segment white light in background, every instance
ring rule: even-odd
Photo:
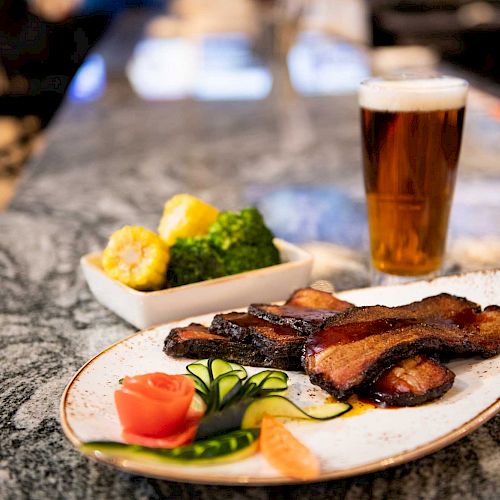
[[[370,76],[368,61],[366,54],[361,50],[350,44],[316,32],[306,32],[300,34],[295,44],[288,54],[288,62],[291,81],[296,91],[304,95],[330,95],[356,92],[360,82]]]
[[[132,58],[126,68],[127,75],[135,92],[145,100],[171,100],[185,98],[192,93],[198,65],[198,48],[193,42],[179,38],[162,39],[157,37],[141,41],[136,47]]]
[[[127,66],[127,74],[132,86],[138,95],[147,100],[174,100],[189,97],[200,100],[256,100],[265,98],[271,90],[272,80],[269,70],[256,61],[252,54],[248,40],[243,34],[222,34],[220,35],[207,35],[196,40],[177,38],[150,38],[139,43],[130,62]]]
[[[257,61],[252,54],[248,38],[246,36],[235,33],[231,34],[206,36],[202,45],[203,54],[194,94],[199,100],[257,100],[264,99],[270,92],[272,85],[272,78],[269,70]]]
[[[209,34],[198,38],[148,38],[138,44],[127,67],[127,74],[133,88],[138,95],[147,100],[175,100],[189,97],[198,100],[261,100],[268,96],[272,87],[272,76],[269,70],[253,55],[248,37],[240,33]],[[370,76],[367,56],[361,49],[318,32],[306,32],[299,35],[288,56],[289,71],[292,84],[297,92],[304,95],[329,95],[355,92],[360,81]]]
[[[272,84],[272,79],[269,73],[263,68],[250,68],[237,72],[212,71],[203,75],[198,84],[195,93],[196,98],[200,100],[258,100],[263,99],[269,94]]]

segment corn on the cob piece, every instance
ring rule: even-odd
[[[134,289],[141,290],[157,290],[166,287],[166,272],[169,259],[169,249],[157,234],[142,227],[136,226],[126,226],[112,234],[102,257],[102,265],[106,273],[111,277]]]
[[[216,208],[204,202],[193,196],[186,194],[179,194],[174,196],[165,203],[163,215],[158,228],[158,232],[161,238],[167,246],[172,246],[178,237],[185,237],[196,236],[206,234],[209,226],[215,222],[219,212]]]

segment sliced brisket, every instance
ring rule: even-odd
[[[361,308],[357,322],[351,317],[349,322],[345,318],[339,318],[338,324],[332,325],[313,335],[306,342],[304,358],[304,366],[312,381],[337,397],[344,398],[362,387],[373,383],[388,368],[411,356],[424,352],[443,352],[451,354],[492,356],[500,352],[500,307],[488,308],[484,313],[477,313],[477,306],[473,306],[473,311],[457,310],[452,314],[453,308],[441,310],[441,317],[437,313],[440,309],[433,306],[433,302],[439,305],[446,303],[451,307],[456,298],[446,295],[427,298],[420,302],[397,308],[384,308],[380,306]],[[428,311],[425,321],[414,317],[420,309]],[[351,309],[344,316],[352,316],[356,311]],[[412,309],[413,318],[404,308]],[[398,309],[399,318],[393,313]]]
[[[271,357],[261,351],[251,344],[246,344],[240,341],[233,340],[229,337],[213,334],[203,325],[193,323],[186,327],[172,329],[165,341],[163,349],[165,353],[174,357],[184,357],[196,359],[215,357],[246,365],[268,367],[286,370],[296,370],[301,369],[300,360],[295,357]]]
[[[469,323],[481,309],[479,305],[464,298],[444,293],[405,305],[395,307],[379,306],[371,306],[353,307],[340,314],[330,318],[327,325],[356,324],[363,322],[381,321],[380,325],[390,325],[394,322],[405,320],[412,321],[422,321],[427,323],[440,322],[447,324],[454,324]]]
[[[308,335],[324,327],[331,318],[336,316],[341,312],[354,306],[353,304],[336,298],[331,294],[310,288],[306,288],[295,291],[284,305],[262,304],[250,304],[248,312],[252,315],[274,324],[286,326],[294,329],[301,335]]]
[[[303,359],[304,366],[312,381],[337,397],[344,398],[356,391],[371,399],[388,405],[401,406],[420,404],[442,395],[453,385],[454,373],[425,353],[479,354],[489,356],[500,352],[500,307],[491,306],[481,313],[478,305],[465,299],[443,294],[404,306],[390,308],[382,306],[356,307],[327,293],[311,289],[300,289],[293,294],[284,306],[257,304],[250,306],[249,313],[230,313],[216,315],[210,328],[195,324],[172,330],[165,341],[164,351],[171,356],[195,358],[218,357],[243,364],[289,370],[301,369],[300,355],[307,338]]]
[[[436,360],[422,356],[417,356],[403,360],[395,366],[384,371],[379,377],[377,387],[369,387],[364,390],[364,396],[376,402],[391,406],[405,406],[421,404],[439,397],[446,393],[453,384],[454,376],[453,372]],[[339,318],[337,312],[345,311],[354,307],[351,303],[341,300],[328,293],[308,288],[297,290],[286,303],[284,307],[270,306],[251,306],[251,312],[279,323],[291,324],[300,330],[304,328],[304,323],[308,323],[311,317],[310,313],[313,309],[313,324],[306,330],[313,331],[318,329],[318,325],[325,324],[333,318]],[[449,313],[441,312],[451,306],[452,315],[458,310],[462,312],[464,307],[468,310],[476,304],[466,303],[461,299],[451,299],[447,296],[438,299],[441,311],[440,315],[444,320]],[[409,309],[413,314],[417,309],[417,315],[426,313],[436,306],[436,301],[433,306],[427,301]],[[329,311],[334,310],[334,315]],[[301,321],[296,321],[298,316]],[[300,310],[294,308],[306,308]]]
[[[415,406],[439,398],[452,387],[455,375],[452,371],[438,361],[423,355],[416,355],[400,362],[394,367],[384,371],[374,383],[361,389],[361,394],[366,398],[376,403],[391,406]]]
[[[287,357],[288,358],[292,357],[296,359],[296,365],[300,366],[300,360],[302,353],[305,338],[301,336],[294,330],[285,326],[276,325],[246,313],[232,312],[231,313],[219,314],[215,316],[210,327],[210,332],[219,335],[230,337],[235,340],[251,344],[260,351],[264,353],[270,359]]]
[[[339,299],[330,293],[310,288],[303,288],[295,291],[287,301],[285,304],[290,305],[313,309],[321,309],[337,311],[343,311],[354,306],[352,303]]]

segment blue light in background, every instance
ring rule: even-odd
[[[367,233],[366,220],[366,212],[364,204],[351,198],[349,194],[334,186],[286,186],[268,189],[258,185],[247,188],[246,193],[247,200],[261,211],[266,222],[277,237],[299,244],[314,241],[325,241],[356,249],[363,247]]]
[[[74,101],[94,101],[98,99],[103,95],[106,85],[106,65],[103,57],[98,54],[93,54],[88,56],[77,72],[72,81],[69,88],[69,98]]]

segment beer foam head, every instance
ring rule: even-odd
[[[361,107],[376,111],[397,112],[412,112],[457,109],[465,106],[468,85],[466,81],[459,78],[443,76],[436,77],[412,77],[376,78],[364,81],[360,86],[359,95],[359,102]]]

